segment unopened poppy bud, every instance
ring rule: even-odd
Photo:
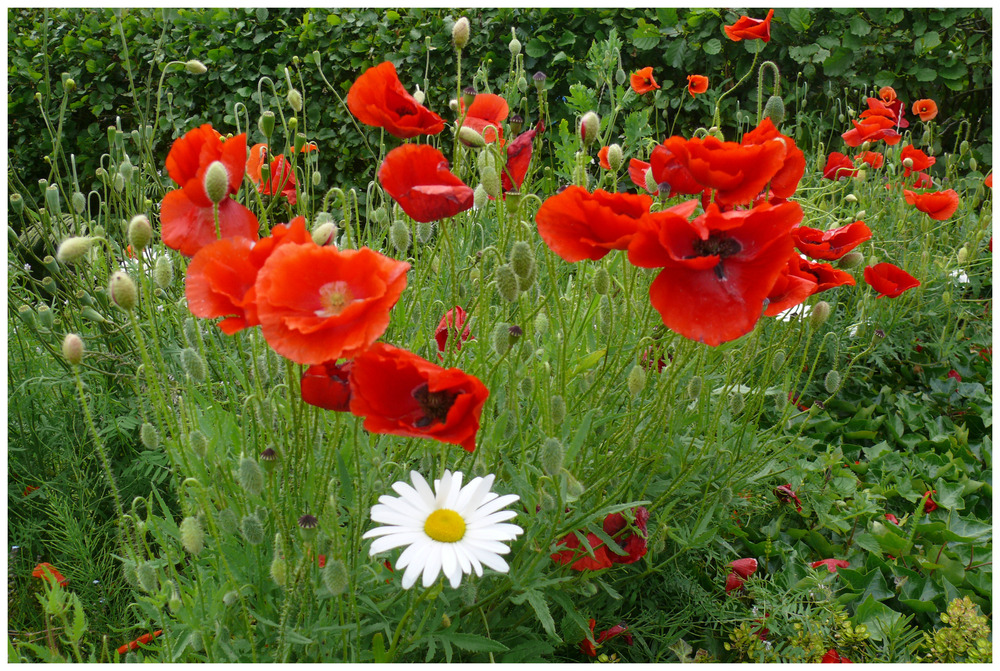
[[[842,124],[846,122],[846,117],[843,113],[839,113],[837,117],[838,123]]]
[[[430,241],[434,231],[434,222],[418,222],[416,229],[416,238],[421,244],[425,244]]]
[[[946,306],[952,304],[952,298],[951,293],[946,291],[942,295],[941,300]]]
[[[451,99],[449,102],[449,107],[452,112],[458,113],[460,108],[459,103],[457,99]]]
[[[502,321],[496,324],[491,335],[491,340],[494,351],[500,356],[504,356],[510,349],[513,344],[510,337],[510,326]]]
[[[763,112],[763,116],[770,118],[774,126],[779,128],[785,116],[785,108],[782,97],[776,95],[772,95],[768,99]]]
[[[462,126],[458,132],[458,137],[461,142],[467,146],[478,149],[486,146],[486,143],[482,135],[474,129],[468,126]]]
[[[270,568],[270,574],[275,583],[280,587],[284,587],[287,583],[287,561],[282,557],[278,556],[273,559]]]
[[[276,120],[274,113],[271,111],[266,111],[261,114],[258,123],[258,128],[265,137],[269,139],[273,133]]]
[[[858,170],[854,177],[856,181],[860,182],[865,180],[867,176],[867,170]]]
[[[73,92],[76,88],[76,83],[74,79],[67,77],[63,82],[65,88],[67,92]]]
[[[522,93],[526,93],[528,89],[528,85],[527,80],[524,76],[519,76],[516,83],[517,89]]]
[[[468,19],[463,16],[454,23],[452,31],[452,37],[454,45],[458,50],[462,50],[468,42],[470,35],[470,24]]]
[[[297,129],[298,124],[297,117],[293,117],[289,118],[287,123],[289,131],[294,133]]]
[[[856,221],[864,218],[866,214],[866,210],[862,209],[864,210],[859,210],[855,217]],[[847,223],[850,223],[849,219]]]
[[[195,555],[199,554],[204,549],[204,532],[200,523],[197,517],[189,516],[183,519],[179,527],[181,543],[185,550],[189,553]]]
[[[634,397],[638,396],[644,388],[646,383],[646,371],[642,366],[636,365],[631,369],[627,379],[627,388],[630,394]]]
[[[48,305],[42,305],[38,307],[37,314],[38,324],[44,328],[51,330],[54,325],[54,312],[50,309]],[[44,279],[50,279],[49,277]]]
[[[417,103],[422,105],[425,100],[425,94],[420,88],[418,84],[414,93],[412,94]]]
[[[136,577],[140,588],[147,593],[152,593],[156,591],[158,586],[156,572],[154,568],[150,562],[145,562],[139,564],[136,570]]]
[[[964,155],[968,153],[970,149],[970,145],[967,140],[963,140],[960,144],[960,155]]]
[[[411,240],[409,228],[402,220],[396,219],[390,228],[389,237],[391,243],[398,253],[403,253],[409,248]]]
[[[332,596],[337,596],[345,592],[349,586],[349,574],[343,561],[339,559],[328,559],[326,564],[321,571],[321,578],[324,585],[329,591]]]
[[[15,192],[11,194],[9,200],[11,208],[19,217],[22,213],[24,208],[24,202],[23,198],[20,194]]]
[[[260,519],[254,513],[246,516],[241,520],[240,527],[240,532],[244,539],[252,545],[258,545],[264,541],[264,529]]]
[[[729,396],[728,400],[730,411],[732,415],[738,415],[743,411],[745,404],[744,395],[736,388]],[[731,498],[731,491],[730,496]]]
[[[969,161],[969,166],[972,171],[976,171],[978,167],[978,163],[974,157],[972,157]]]
[[[204,74],[207,72],[207,68],[204,63],[196,59],[192,59],[187,61],[184,65],[186,71],[191,74],[198,75]]]
[[[616,82],[620,85],[624,85],[626,80],[627,76],[623,68],[619,67],[615,75]]]
[[[189,436],[189,441],[192,452],[200,459],[204,459],[208,451],[208,446],[209,442],[207,437],[201,430],[193,430]]]
[[[117,306],[126,311],[130,311],[136,307],[138,300],[138,294],[136,286],[131,277],[123,271],[117,271],[111,277],[109,283],[109,294],[111,299]]]
[[[772,368],[774,372],[778,373],[782,372],[787,356],[784,350],[778,349],[774,354],[772,361]]]
[[[861,152],[866,152],[870,150],[871,146],[871,141],[867,140],[866,140],[862,143],[861,148]]]
[[[831,313],[831,306],[825,301],[818,301],[812,308],[809,318],[810,324],[813,329],[817,328],[826,322]]]
[[[527,278],[530,276],[535,264],[535,256],[531,244],[525,241],[517,241],[512,247],[509,258],[511,268],[519,279]]]
[[[550,414],[554,426],[559,426],[564,421],[567,410],[565,400],[562,395],[553,395],[550,399]]]
[[[858,199],[857,198],[854,194],[849,194],[845,197],[845,201],[848,202],[852,203],[856,203]]]
[[[610,277],[608,271],[603,266],[597,268],[594,275],[593,282],[594,291],[599,295],[606,295],[610,288]]]
[[[61,204],[60,195],[57,187],[53,185],[46,187],[44,194],[46,204],[46,208],[52,217],[58,216],[61,212]]]
[[[161,289],[165,289],[170,286],[173,280],[173,266],[168,256],[161,254],[156,261],[153,270],[153,278],[156,285]]]
[[[516,57],[521,53],[522,45],[516,36],[515,30],[512,26],[511,33],[512,31],[512,39],[509,43],[508,47],[512,57]]]
[[[121,192],[125,186],[125,179],[122,173],[120,172],[115,174],[113,182],[113,187],[117,192]]]
[[[621,167],[623,163],[623,152],[621,146],[616,143],[610,145],[608,148],[607,159],[608,163],[613,171],[618,171]]]
[[[547,332],[549,323],[547,315],[543,312],[539,312],[536,316],[534,322],[534,328],[536,333],[541,336]]]
[[[487,194],[496,198],[501,197],[502,193],[500,179],[495,169],[491,166],[487,166],[485,169],[480,171],[481,182]]]
[[[527,398],[531,396],[533,392],[534,388],[534,383],[532,377],[525,377],[521,379],[520,385],[520,390],[522,395]],[[525,351],[530,351],[527,347]]]
[[[160,442],[160,436],[155,426],[148,422],[144,422],[140,428],[140,442],[149,450],[154,450],[158,449]]]
[[[695,400],[699,398],[702,388],[702,377],[696,375],[689,379],[687,387],[687,393],[690,399]]]
[[[591,111],[585,114],[581,119],[580,126],[580,135],[584,147],[589,147],[595,142],[599,134],[600,128],[600,118],[595,112]]]
[[[523,126],[524,118],[516,114],[511,116],[509,121],[512,134],[517,135],[521,132]]]
[[[864,261],[864,255],[859,252],[853,251],[846,254],[839,260],[838,265],[841,269],[848,269],[856,267]]]
[[[614,309],[612,304],[607,295],[602,295],[599,303],[597,327],[601,335],[606,337],[610,334],[614,316]]]
[[[217,204],[222,202],[228,194],[229,182],[229,178],[228,173],[224,165],[221,161],[214,161],[208,168],[204,176],[204,188],[207,196],[212,202]]]
[[[72,194],[71,199],[71,203],[74,209],[77,214],[81,214],[86,207],[86,198],[83,193],[77,191]]]
[[[133,217],[129,224],[128,233],[128,238],[132,247],[135,252],[141,252],[150,243],[153,233],[151,225],[148,219],[145,215],[140,214]]]
[[[564,471],[566,478],[566,497],[568,501],[573,501],[579,498],[584,494],[586,490],[583,484],[578,481],[572,474],[567,471]]]
[[[302,94],[295,88],[289,90],[286,99],[291,108],[297,113],[302,111],[303,103]]]
[[[647,169],[645,172],[644,179],[646,189],[649,194],[658,194],[660,190],[659,185],[656,180],[651,169]]]
[[[218,512],[216,519],[220,531],[227,535],[232,535],[236,533],[238,529],[238,521],[235,513],[231,509],[227,508]]]
[[[544,473],[552,477],[556,476],[562,471],[564,456],[564,447],[557,437],[549,437],[544,443],[541,449],[540,456],[540,462]]]
[[[181,359],[183,368],[192,381],[196,383],[201,383],[205,381],[207,373],[206,370],[206,364],[202,356],[194,348],[186,348],[182,353]]]
[[[537,71],[532,77],[536,90],[540,92],[545,88],[546,77],[547,78],[545,73],[541,71]]]
[[[62,353],[67,362],[74,366],[79,365],[82,361],[84,349],[84,344],[79,335],[72,333],[68,333],[65,337],[62,343]]]
[[[839,372],[835,370],[829,370],[824,379],[824,387],[829,394],[834,394],[839,389],[841,382],[841,376]]]
[[[912,158],[907,158],[902,161],[902,163],[905,168],[912,169],[913,167],[914,162],[913,162]]]
[[[476,209],[480,209],[486,205],[489,200],[489,196],[482,184],[478,184],[474,190],[474,199],[473,204]]]
[[[299,531],[300,535],[303,540],[310,541],[314,539],[316,535],[318,526],[318,520],[314,515],[308,514],[303,514],[298,520]]]
[[[84,257],[91,248],[93,243],[93,238],[89,237],[73,237],[62,240],[57,251],[56,257],[60,263],[72,263],[79,260]]]
[[[262,492],[264,485],[264,476],[262,471],[256,460],[246,456],[241,458],[239,465],[238,480],[240,485],[249,497],[256,497]]]
[[[378,224],[384,224],[388,222],[389,215],[385,207],[380,206],[374,210],[373,215],[374,221]]]
[[[330,221],[319,226],[312,231],[312,238],[315,243],[320,246],[330,245],[334,244],[338,233],[338,227],[334,222]]]
[[[959,264],[964,264],[968,259],[969,251],[967,246],[963,244],[963,247],[958,251],[957,259]]]

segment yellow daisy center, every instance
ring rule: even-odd
[[[438,541],[452,543],[460,540],[465,536],[466,526],[464,520],[457,512],[447,509],[437,509],[429,515],[424,526],[425,533],[431,538]]]
[[[341,313],[354,299],[353,295],[347,282],[343,281],[333,281],[321,286],[319,291],[322,308],[316,311],[316,315],[322,317],[328,317],[335,316]]]

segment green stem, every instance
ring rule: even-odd
[[[720,113],[721,101],[728,95],[738,88],[755,70],[760,51],[759,51],[754,54],[754,58],[750,68],[746,74],[729,89],[721,94],[717,99],[715,109],[713,115],[713,120],[712,124],[714,127],[718,127],[720,122]]]

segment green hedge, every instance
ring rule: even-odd
[[[626,74],[649,64],[663,87],[655,101],[677,133],[687,134],[710,121],[706,101],[686,94],[686,75],[707,74],[716,93],[743,75],[751,64],[753,42],[731,42],[721,29],[744,13],[763,17],[764,10],[671,9],[384,9],[375,10],[229,9],[144,9],[121,10],[121,33],[112,10],[58,9],[9,9],[8,139],[12,186],[20,189],[50,175],[40,157],[51,152],[35,92],[50,119],[56,120],[62,96],[61,73],[68,73],[79,89],[70,95],[64,126],[64,151],[76,154],[82,187],[91,181],[107,144],[107,129],[119,116],[126,134],[138,126],[137,107],[151,120],[162,65],[172,60],[201,59],[209,68],[207,75],[167,74],[164,91],[164,108],[154,146],[158,156],[165,157],[171,139],[198,124],[209,121],[221,129],[235,128],[234,105],[245,104],[253,142],[262,139],[255,122],[261,109],[257,88],[260,76],[271,77],[281,98],[287,91],[284,70],[288,66],[307,97],[303,123],[321,148],[326,185],[362,186],[373,176],[372,161],[362,153],[364,143],[348,114],[319,78],[311,53],[318,50],[326,76],[344,94],[362,69],[387,59],[395,63],[407,88],[427,84],[427,105],[450,119],[447,101],[454,96],[455,53],[450,42],[450,28],[457,16],[468,15],[474,30],[463,58],[464,84],[476,73],[496,91],[509,76],[511,27],[522,41],[526,72],[546,71],[552,119],[573,118],[588,98],[570,88],[578,82],[592,88],[617,73],[619,63],[609,63],[610,72],[596,72],[587,59],[593,43],[616,31],[622,42],[620,66]],[[789,114],[803,116],[799,128],[808,140],[825,140],[831,147],[850,126],[840,115],[863,106],[863,96],[891,84],[908,106],[917,98],[935,98],[940,108],[937,151],[953,151],[962,119],[971,125],[970,143],[980,163],[991,163],[991,11],[982,9],[834,9],[776,9],[765,57],[777,63],[784,77],[782,89]],[[723,128],[734,126],[737,106],[756,115],[755,77],[722,102]],[[126,44],[139,101],[132,101],[122,45]],[[279,101],[264,87],[264,108],[277,109]]]

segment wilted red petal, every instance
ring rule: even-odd
[[[533,139],[538,131],[542,127],[540,123],[537,127],[520,134],[506,147],[507,161],[501,177],[504,192],[520,189],[529,168],[533,150]]]
[[[734,591],[741,590],[746,582],[735,572],[730,572],[727,576],[725,587],[726,594],[730,594]]]
[[[645,175],[650,168],[651,164],[632,157],[629,162],[629,175],[634,184],[639,188],[642,193],[647,193]]]
[[[598,570],[611,567],[613,563],[606,545],[594,534],[586,534],[587,541],[593,553],[593,558],[584,552],[579,552],[580,542],[576,534],[571,532],[558,542],[557,546],[562,546],[566,548],[550,555],[551,559],[558,564],[571,564],[570,568],[577,571],[588,570]]]
[[[951,189],[944,191],[925,193],[917,193],[904,189],[904,197],[907,203],[915,206],[918,210],[927,214],[933,219],[941,221],[948,219],[957,211],[959,204],[959,198],[957,192]]]
[[[821,660],[821,663],[852,663],[849,659],[840,656],[838,652],[834,649],[829,649],[824,655]]]
[[[752,558],[744,558],[731,561],[729,565],[741,578],[748,578],[758,569],[758,563],[756,559]]]
[[[858,172],[850,158],[839,152],[831,152],[828,156],[827,161],[823,169],[823,177],[827,179],[836,180],[846,177],[854,177]]]
[[[815,568],[823,567],[827,568],[829,572],[836,573],[839,568],[846,568],[850,566],[850,562],[846,560],[836,559],[831,558],[817,561],[812,563],[810,567]]]

